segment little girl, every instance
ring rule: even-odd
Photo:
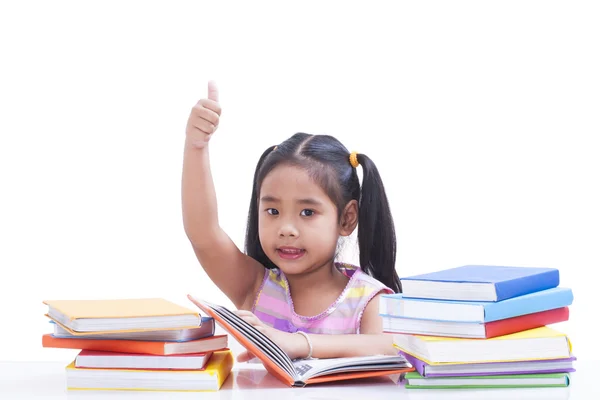
[[[298,133],[278,145],[267,148],[261,156],[256,167],[250,203],[244,252],[240,251],[218,224],[216,195],[209,164],[209,140],[218,127],[221,111],[215,82],[208,82],[208,99],[202,99],[193,107],[187,123],[182,182],[182,205],[185,230],[200,263],[210,278],[238,308],[237,314],[275,341],[292,358],[324,358],[395,353],[390,335],[382,334],[382,322],[379,313],[379,299],[382,294],[400,292],[400,282],[395,269],[396,240],[393,222],[383,184],[373,161],[363,154],[351,153],[332,136]],[[348,236],[358,227],[360,267],[334,261],[340,236]],[[245,352],[238,357],[238,361],[247,361],[253,356]],[[356,170],[360,165],[363,173],[361,186]]]

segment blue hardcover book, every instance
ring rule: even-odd
[[[408,298],[401,294],[382,295],[379,303],[381,316],[386,317],[416,319],[451,322],[486,323],[555,309],[570,306],[573,301],[573,294],[570,288],[556,287],[496,302],[463,301],[441,300],[413,298]]]
[[[499,301],[559,286],[559,270],[551,268],[521,267],[477,265],[468,265],[420,275],[406,277],[401,279],[403,297],[425,298],[445,300],[474,301]]]

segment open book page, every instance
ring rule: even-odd
[[[249,341],[257,347],[274,363],[281,367],[293,379],[297,378],[296,370],[289,356],[276,344],[272,340],[248,323],[226,308],[221,306],[202,301],[195,299],[200,303],[209,308],[217,315],[239,332]]]
[[[305,381],[314,376],[319,376],[329,374],[335,374],[345,372],[349,372],[390,369],[408,368],[412,367],[402,355],[375,355],[371,356],[351,357],[340,358],[298,360],[293,362],[295,368],[299,376],[300,380]]]

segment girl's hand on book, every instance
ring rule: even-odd
[[[252,312],[244,310],[237,310],[235,313],[259,331],[267,336],[274,342],[292,359],[303,357],[307,355],[309,351],[308,344],[306,340],[303,336],[278,330],[265,324],[256,317]],[[245,362],[255,357],[254,355],[246,351],[237,356],[237,362]]]
[[[199,100],[197,104],[192,109],[187,122],[186,133],[186,139],[188,143],[197,148],[204,148],[216,130],[218,126],[221,113],[221,109],[218,98],[218,90],[214,81],[208,81],[208,98]]]

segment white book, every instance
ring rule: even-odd
[[[473,339],[427,336],[404,334],[393,334],[394,345],[401,350],[422,360],[429,364],[447,362],[456,363],[463,362],[467,363],[517,361],[567,358],[571,357],[571,343],[566,335],[551,328],[545,326],[542,327],[487,339]]]
[[[204,369],[196,370],[161,370],[139,369],[101,368],[81,368],[75,366],[75,361],[66,367],[66,381],[68,390],[118,390],[141,391],[214,391],[219,390],[231,371],[233,364],[233,356],[230,350],[215,351],[208,361]]]
[[[83,350],[76,356],[75,363],[75,368],[82,368],[137,369],[157,369],[161,370],[168,369],[193,370],[203,369],[213,352],[172,355],[158,355],[110,352]]]

